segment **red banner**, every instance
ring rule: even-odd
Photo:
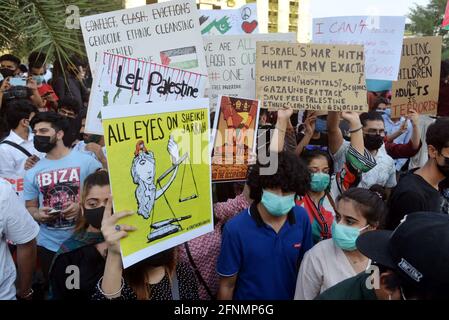
[[[449,30],[449,0],[446,6],[445,14],[442,24],[442,28]]]

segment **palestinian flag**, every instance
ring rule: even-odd
[[[446,30],[449,30],[449,2],[448,0],[446,7],[445,14],[442,24],[442,28]]]
[[[170,67],[182,69],[184,70],[197,68],[199,65],[195,46],[190,47],[186,47],[168,50],[160,52],[160,56],[162,64]]]

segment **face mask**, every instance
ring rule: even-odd
[[[445,164],[443,165],[439,165],[437,161],[437,167],[440,172],[447,178],[449,178],[449,158],[443,156],[443,157],[445,160]]]
[[[383,110],[381,109],[376,110],[376,112],[380,113],[388,117],[389,118],[391,118],[391,110],[392,109],[388,108]]]
[[[55,137],[54,142],[51,142],[51,138],[53,138],[48,136],[43,136],[35,135],[34,138],[34,146],[36,150],[40,152],[47,153],[51,151],[56,145],[56,136],[53,137]]]
[[[364,137],[364,142],[365,148],[371,151],[380,149],[381,145],[382,146],[384,139],[381,135],[369,135],[365,134]]]
[[[103,218],[105,208],[106,207],[102,206],[97,208],[92,209],[88,209],[84,208],[84,217],[88,224],[95,228],[100,230],[101,229],[101,225]]]
[[[320,118],[317,118],[315,124],[315,131],[318,132],[323,133],[327,131],[327,121]]]
[[[312,173],[311,176],[311,190],[315,192],[321,192],[327,189],[330,183],[330,175],[326,173],[320,173],[322,172],[318,173]]]
[[[3,78],[12,77],[15,75],[15,71],[13,70],[11,70],[7,68],[1,68],[0,71],[1,75],[2,73]]]
[[[359,229],[340,224],[334,223],[332,225],[332,238],[335,244],[340,248],[347,251],[352,251],[356,250],[356,241],[361,232],[370,226],[368,225],[363,228]]]
[[[295,206],[295,196],[294,194],[286,196],[280,196],[276,194],[264,190],[261,201],[262,204],[267,210],[271,215],[279,217],[279,216],[283,216],[287,215],[290,210]]]
[[[41,85],[44,81],[44,77],[43,75],[39,75],[37,76],[32,76],[32,78],[36,81],[37,85]]]

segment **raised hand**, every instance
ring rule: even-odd
[[[105,207],[101,228],[101,231],[108,246],[108,253],[120,254],[120,246],[119,241],[124,238],[128,236],[128,233],[137,230],[135,227],[122,224],[118,224],[119,220],[125,217],[130,216],[135,213],[132,211],[124,211],[112,214],[112,196],[110,196],[107,203]]]

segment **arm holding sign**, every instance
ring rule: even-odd
[[[307,117],[304,122],[305,129],[303,138],[301,140],[297,146],[295,152],[297,156],[300,156],[306,146],[309,145],[310,141],[312,138],[315,130],[315,126],[317,117],[316,118],[315,112],[311,112],[313,113],[308,113]]]
[[[285,134],[289,125],[289,121],[292,114],[293,114],[293,110],[290,108],[286,108],[278,110],[278,116],[276,125],[271,139],[270,148],[270,152],[275,152],[279,153],[279,152],[283,151],[284,147]]]
[[[329,110],[327,120],[328,140],[329,146],[329,150],[332,155],[337,153],[344,141],[342,132],[341,131],[339,126],[340,120],[340,112],[330,111]]]
[[[97,286],[97,291],[94,295],[94,299],[113,299],[120,298],[125,284],[122,276],[123,272],[123,268],[120,249],[119,241],[128,236],[128,232],[136,231],[136,228],[131,226],[117,224],[119,220],[134,213],[130,211],[125,211],[112,214],[112,196],[110,196],[106,205],[102,222],[101,230],[108,247],[108,252],[103,276]]]

